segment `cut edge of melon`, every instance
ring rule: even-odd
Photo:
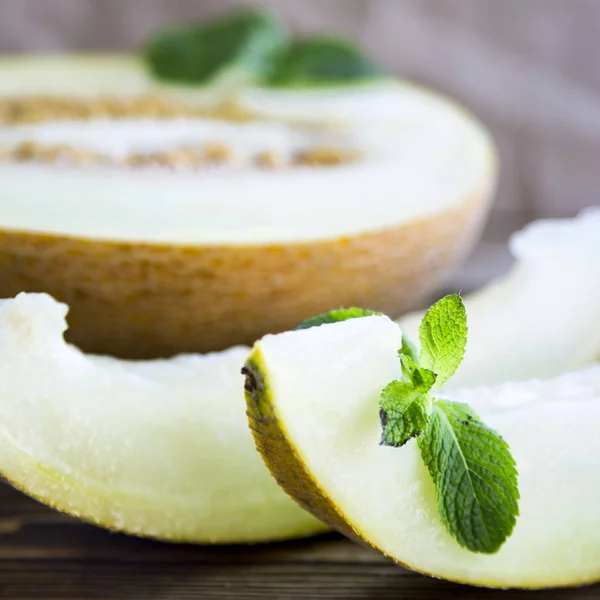
[[[13,486],[56,510],[114,531],[168,541],[194,543],[260,543],[321,534],[329,528],[305,513],[275,484],[255,450],[244,413],[243,380],[239,372],[248,349],[240,347],[203,356],[182,355],[166,360],[132,362],[84,354],[62,340],[67,307],[44,294],[21,294],[15,299],[0,301],[1,372],[7,373],[0,388],[0,474]]]

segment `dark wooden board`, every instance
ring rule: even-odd
[[[259,598],[263,600],[330,599],[348,600],[361,599],[466,599],[590,600],[600,598],[600,586],[543,592],[513,592],[491,591],[437,581],[398,567],[375,554],[333,534],[310,540],[251,547],[200,547],[164,544],[106,532],[57,513],[39,504],[6,485],[0,484],[0,599],[15,600],[135,599],[148,600],[230,599],[235,600]]]

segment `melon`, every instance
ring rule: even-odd
[[[53,508],[105,528],[135,535],[170,541],[194,543],[254,543],[314,535],[328,528],[296,506],[274,482],[254,448],[245,413],[241,368],[248,348],[234,347],[220,354],[182,355],[168,360],[132,361],[84,354],[63,340],[67,307],[45,294],[21,294],[13,299],[0,301],[0,474],[15,486]]]
[[[371,547],[400,564],[435,577],[478,586],[505,588],[543,588],[581,585],[600,581],[600,481],[596,475],[600,467],[600,366],[596,364],[551,378],[442,390],[442,397],[468,405],[509,444],[518,471],[519,513],[513,533],[495,553],[472,552],[460,546],[444,526],[439,514],[437,492],[414,438],[401,448],[381,445],[380,393],[390,382],[403,377],[397,352],[402,345],[402,330],[385,316],[370,316],[298,331],[266,336],[256,344],[246,364],[247,411],[257,447],[277,481],[303,507],[350,538]],[[481,476],[482,482],[476,489],[498,486],[497,463],[474,442],[470,477]],[[471,528],[487,534],[477,517],[472,515]]]
[[[0,297],[11,297],[22,291],[47,293],[71,306],[69,340],[86,351],[135,358],[165,357],[181,352],[203,352],[255,341],[262,334],[291,328],[302,319],[340,305],[357,305],[397,315],[417,306],[461,260],[477,240],[490,205],[497,174],[494,144],[484,127],[465,110],[445,98],[401,80],[326,89],[282,90],[247,86],[231,89],[164,84],[150,78],[139,57],[115,55],[13,57],[0,59]]]

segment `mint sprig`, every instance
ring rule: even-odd
[[[302,321],[296,328],[296,330],[301,330],[332,323],[344,321],[349,319],[366,317],[369,316],[379,316],[383,313],[376,312],[371,310],[353,307],[349,308],[343,308],[330,311]]]
[[[345,38],[326,35],[320,35],[301,39],[290,45],[285,53],[281,55],[268,82],[269,85],[279,87],[300,87],[329,86],[342,84],[364,82],[389,76],[366,55],[355,43]]]
[[[400,354],[401,365],[404,378],[408,380],[411,385],[418,391],[427,392],[433,387],[437,379],[437,375],[429,369],[422,368],[416,360],[407,354]]]
[[[270,77],[279,56],[284,53],[288,45],[288,36],[284,28],[274,15],[265,9],[256,7],[243,7],[199,23],[169,28],[154,34],[146,44],[144,54],[146,64],[152,74],[158,79],[176,84],[199,85],[205,84],[215,79],[227,70],[235,70],[250,80],[261,81]]]
[[[198,23],[192,23],[166,28],[153,34],[144,46],[143,55],[147,68],[156,79],[173,84],[198,86],[226,80],[232,88],[249,83],[281,88],[307,88],[355,85],[392,77],[377,65],[351,39],[328,35],[319,35],[291,40],[284,25],[274,13],[265,8],[251,6],[234,9]]]
[[[404,337],[399,354],[403,375],[401,380],[392,382],[382,391],[380,401],[380,416],[382,428],[381,444],[398,447],[415,437],[422,456],[435,485],[441,519],[449,533],[464,547],[474,552],[485,553],[496,553],[513,531],[519,511],[518,506],[519,496],[516,465],[507,444],[499,434],[484,424],[476,413],[467,405],[431,397],[431,390],[442,386],[452,377],[460,365],[465,352],[467,337],[467,318],[465,306],[459,294],[445,297],[430,308],[424,317],[419,330],[421,349],[418,359],[415,347]]]

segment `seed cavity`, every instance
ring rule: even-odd
[[[173,98],[146,96],[131,98],[101,97],[93,98],[79,98],[44,96],[0,99],[0,162],[27,163],[84,168],[99,167],[127,170],[151,169],[201,171],[225,168],[239,170],[286,170],[298,168],[332,168],[362,161],[361,153],[350,146],[339,127],[324,121],[320,123],[296,120],[280,121],[294,141],[287,150],[270,148],[267,142],[260,143],[249,152],[240,152],[233,140],[209,139],[187,140],[185,144],[174,142],[159,149],[138,150],[116,156],[78,143],[53,143],[32,138],[31,130],[24,134],[24,138],[10,144],[2,135],[16,126],[28,126],[54,122],[75,122],[143,120],[168,122],[201,119],[235,123],[265,122],[265,119],[249,112],[233,102],[223,102],[211,108],[194,107]]]

